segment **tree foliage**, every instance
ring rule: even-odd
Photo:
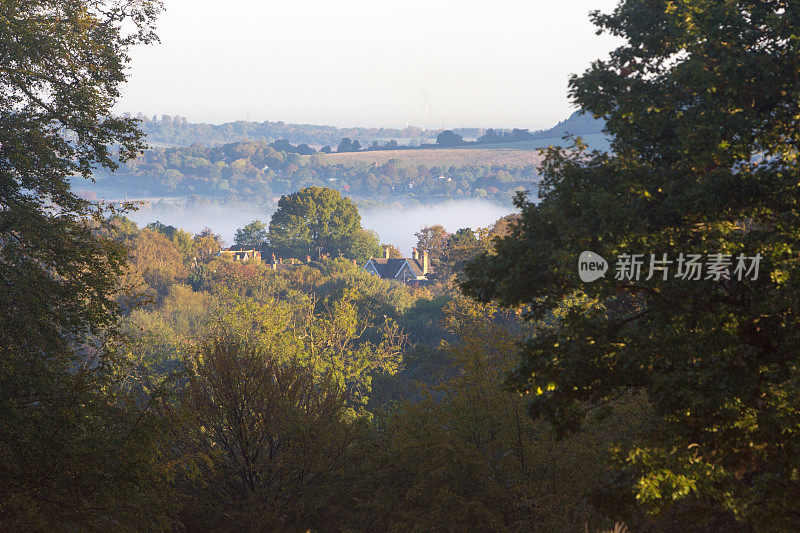
[[[420,400],[403,402],[400,407],[386,414],[375,429],[367,451],[366,470],[359,479],[366,494],[355,493],[369,528],[384,530],[429,530],[530,531],[577,530],[601,521],[587,505],[587,498],[602,475],[599,461],[612,434],[624,441],[636,430],[647,408],[639,401],[627,402],[614,419],[591,423],[586,434],[558,440],[546,423],[526,417],[525,397],[502,387],[505,373],[513,367],[515,345],[527,328],[516,314],[458,296],[449,301],[444,311],[444,327],[453,335],[443,348],[448,358],[450,371],[444,379],[424,389]]]
[[[252,204],[269,205],[276,196],[290,193],[309,186],[328,187],[375,201],[385,201],[389,197],[427,204],[434,200],[486,198],[507,203],[518,187],[529,188],[538,181],[539,175],[534,160],[538,161],[538,153],[532,152],[520,162],[518,157],[503,158],[503,163],[487,164],[449,164],[434,150],[430,152],[430,162],[419,165],[402,157],[377,164],[372,162],[346,159],[331,159],[318,155],[300,157],[297,153],[276,151],[274,143],[259,141],[242,141],[234,143],[204,146],[198,144],[178,147],[153,147],[137,158],[125,162],[113,173],[99,171],[104,187],[123,193],[150,196],[196,195],[234,199]],[[450,177],[451,181],[438,178],[443,175]]]
[[[118,316],[114,296],[127,253],[120,243],[105,236],[109,227],[100,215],[102,208],[75,195],[69,182],[73,176],[89,178],[96,166],[113,169],[145,147],[133,120],[111,114],[125,75],[129,46],[153,41],[152,24],[160,4],[144,0],[121,2],[36,0],[0,2],[0,319],[0,522],[10,529],[159,527],[162,479],[158,478],[151,412],[140,411],[117,372],[119,362],[105,346]]]
[[[318,187],[308,187],[290,195],[282,197],[270,223],[269,233],[271,244],[291,257],[320,257],[324,255],[343,256],[362,259],[367,252],[374,253],[378,246],[377,238],[374,233],[367,232],[361,228],[361,218],[355,205],[350,199],[341,196],[339,192],[331,189]]]
[[[237,229],[234,237],[234,241],[236,245],[259,247],[268,242],[268,226],[259,220],[253,220],[242,228]]]
[[[589,425],[590,432],[558,441],[548,424],[524,417],[526,398],[502,387],[504,375],[513,366],[515,345],[529,329],[516,313],[476,303],[451,291],[436,295],[372,276],[344,259],[313,262],[282,271],[263,265],[211,259],[200,284],[189,286],[176,277],[163,298],[130,313],[125,322],[131,387],[143,391],[164,387],[172,393],[159,402],[167,487],[173,491],[172,523],[191,529],[433,529],[437,527],[516,530],[573,528],[602,523],[586,505],[591,487],[602,476],[599,459],[611,435],[623,441],[646,420],[646,405],[625,399],[616,418]],[[128,240],[154,234],[119,223]],[[297,402],[298,397],[316,399],[311,404]]]
[[[415,235],[417,238],[417,248],[419,252],[427,251],[431,261],[435,262],[439,260],[442,254],[448,238],[450,235],[443,226],[439,225],[423,226]]]
[[[436,140],[436,144],[442,146],[457,146],[463,144],[463,137],[457,133],[451,130],[445,130],[438,134]]]
[[[189,502],[182,514],[183,524],[192,529],[210,529],[283,530],[327,525],[314,517],[323,502],[337,506],[337,496],[328,492],[335,476],[345,465],[348,448],[352,445],[355,433],[345,419],[346,395],[330,376],[319,377],[309,368],[296,361],[286,361],[283,355],[267,348],[251,346],[231,338],[222,338],[205,345],[192,359],[187,386],[179,401],[174,434],[175,451],[185,464],[182,486]]]
[[[531,412],[565,429],[578,427],[588,406],[604,403],[631,389],[645,392],[657,416],[635,445],[619,448],[613,472],[597,500],[608,513],[636,517],[642,510],[663,529],[669,522],[711,528],[795,529],[799,526],[800,361],[796,347],[800,328],[797,251],[800,239],[797,204],[800,101],[798,95],[800,5],[793,2],[736,2],[623,0],[611,15],[593,14],[597,27],[626,40],[607,60],[595,62],[587,72],[569,82],[575,101],[605,122],[614,139],[611,154],[550,150],[546,156],[540,204],[518,198],[523,212],[511,235],[498,241],[496,257],[483,256],[468,268],[467,292],[483,300],[495,298],[507,305],[527,305],[532,318],[549,320],[550,326],[527,342],[512,382],[531,397]],[[611,261],[620,253],[633,253],[677,259],[682,254],[762,255],[758,279],[686,280],[674,276],[622,281],[611,274],[589,285],[578,280],[577,259],[582,250],[591,250]],[[552,313],[571,296],[576,296],[557,316]]]

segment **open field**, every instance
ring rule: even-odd
[[[479,165],[502,165],[517,166],[538,165],[542,160],[541,149],[553,144],[563,144],[562,139],[544,139],[531,141],[485,145],[479,147],[469,146],[460,147],[358,152],[346,153],[318,154],[319,160],[324,164],[346,164],[357,162],[374,163],[380,165],[394,159],[406,165],[448,166]],[[586,135],[584,139],[592,149],[608,150],[608,143],[604,135]]]
[[[350,164],[357,162],[374,163],[380,165],[394,159],[406,165],[448,166],[483,165],[492,164],[516,166],[537,165],[541,162],[542,157],[539,151],[531,150],[506,150],[459,148],[448,148],[444,149],[429,149],[374,151],[346,153],[319,154],[319,160],[324,164]]]
[[[527,141],[508,143],[489,144],[481,145],[480,148],[485,149],[507,151],[522,151],[526,150],[537,151],[552,145],[557,145],[561,146],[566,144],[562,138],[547,138]],[[605,151],[610,150],[610,145],[609,141],[604,134],[589,134],[580,136],[588,145],[590,149],[595,149]],[[471,149],[469,145],[458,149]]]

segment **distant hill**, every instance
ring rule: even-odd
[[[601,134],[605,125],[604,121],[595,118],[590,114],[576,111],[567,119],[560,122],[551,129],[531,132],[535,139],[540,139],[561,138],[568,133],[578,136],[584,136]]]
[[[371,128],[365,127],[343,128],[332,126],[308,124],[296,124],[281,122],[257,122],[239,121],[221,124],[190,123],[184,117],[167,115],[148,117],[141,114],[136,116],[141,122],[141,126],[151,146],[188,146],[197,143],[207,146],[246,141],[265,141],[269,143],[281,140],[296,144],[306,144],[318,147],[331,146],[334,150],[343,138],[358,139],[362,146],[368,146],[375,142],[384,143],[389,140],[396,140],[403,145],[426,143],[435,138],[439,130],[430,130],[412,126],[401,129],[391,128]],[[456,130],[464,137],[473,137],[479,135],[482,130],[478,128],[463,128]]]
[[[525,135],[526,140],[515,142],[504,142],[493,144],[481,144],[477,146],[484,149],[517,151],[524,150],[537,150],[551,145],[562,146],[569,144],[562,139],[568,134],[581,137],[591,150],[610,151],[610,137],[602,132],[606,122],[594,118],[592,115],[576,111],[567,119],[560,122],[550,129],[531,132]],[[463,148],[472,148],[471,144]]]
[[[147,139],[151,146],[189,146],[197,143],[208,146],[245,141],[265,141],[270,143],[284,139],[295,144],[306,144],[317,147],[331,146],[334,150],[343,138],[358,139],[362,147],[368,147],[374,143],[383,144],[393,139],[400,145],[418,145],[432,142],[442,130],[433,130],[410,126],[402,129],[392,128],[340,128],[332,126],[275,122],[257,122],[239,121],[222,124],[190,123],[185,117],[167,115],[151,118],[138,114],[142,129],[147,135]],[[528,140],[562,138],[567,132],[582,136],[600,134],[604,123],[588,115],[577,112],[550,129],[529,132]],[[454,128],[454,132],[467,139],[477,139],[488,130],[484,128]]]
[[[460,146],[455,148],[467,151],[476,150],[504,152],[536,151],[552,145],[565,147],[570,144],[563,139],[564,133],[559,130],[552,132],[548,129],[546,134],[539,135],[538,132],[533,140],[526,141],[491,144],[471,145]],[[568,129],[567,131],[581,137],[590,150],[610,151],[610,138],[604,134],[600,133],[577,133],[572,129]]]

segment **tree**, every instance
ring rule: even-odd
[[[434,263],[433,270],[434,278],[441,281],[447,281],[454,276],[461,276],[468,261],[472,259],[490,247],[490,239],[486,237],[486,230],[480,230],[481,238],[470,228],[461,228],[447,238],[438,260]]]
[[[796,253],[800,246],[800,178],[797,77],[800,71],[799,4],[791,2],[622,1],[611,15],[593,14],[597,26],[626,40],[607,60],[595,62],[585,74],[570,81],[572,97],[588,112],[606,121],[614,152],[607,154],[548,150],[538,205],[518,197],[522,215],[510,235],[497,241],[497,257],[484,256],[470,265],[465,290],[480,299],[527,306],[532,319],[551,317],[550,324],[528,342],[512,381],[521,392],[530,391],[532,415],[545,417],[564,430],[578,428],[587,410],[630,390],[641,390],[653,405],[655,417],[634,445],[619,447],[609,481],[595,500],[607,513],[641,519],[642,510],[662,529],[668,523],[713,529],[794,530],[800,526],[800,438],[800,351],[800,291]],[[578,254],[588,249],[612,261],[622,253],[673,260],[665,280],[660,269],[649,279],[610,273],[592,283],[581,283],[577,270]],[[698,253],[707,267],[713,257],[732,260],[727,279],[703,272],[699,280],[676,277],[679,258]],[[738,279],[734,269],[739,255],[760,258],[760,271]],[[578,295],[553,323],[553,313],[567,296]]]
[[[490,128],[481,136],[477,140],[477,144],[489,144],[501,142],[502,138],[502,134],[498,131]]]
[[[194,259],[202,263],[207,263],[217,258],[224,244],[219,235],[214,233],[210,228],[204,228],[202,231],[194,236],[193,241],[194,250],[195,254]]]
[[[415,235],[417,238],[417,248],[420,252],[424,251],[428,251],[432,261],[438,261],[443,251],[446,244],[447,240],[450,235],[442,225],[434,225],[432,226],[423,226]]]
[[[403,254],[393,245],[389,244],[381,244],[380,247],[384,252],[388,249],[390,258],[404,258]]]
[[[73,176],[90,178],[95,167],[113,169],[139,152],[144,146],[134,119],[116,117],[111,113],[125,77],[129,46],[155,40],[151,28],[159,8],[158,2],[34,0],[0,2],[0,286],[0,442],[0,521],[11,530],[155,528],[160,515],[154,496],[162,486],[154,474],[157,465],[150,412],[136,410],[116,371],[116,360],[104,347],[118,318],[114,296],[126,257],[125,246],[107,236],[115,223],[105,217],[101,207],[77,196],[69,183]]]
[[[377,246],[377,239],[373,234],[365,233],[361,226],[361,218],[355,205],[350,199],[342,197],[339,192],[332,189],[317,187],[308,187],[290,195],[282,197],[279,202],[277,211],[272,216],[269,229],[270,242],[283,253],[295,257],[304,258],[307,254],[317,258],[328,253],[335,256],[344,255],[350,258],[363,258],[362,251],[373,251]]]
[[[354,259],[361,265],[371,258],[376,257],[381,253],[381,247],[378,243],[380,239],[375,231],[361,228],[352,237],[344,254],[346,257]]]
[[[242,228],[236,230],[234,241],[236,245],[245,246],[259,247],[268,242],[268,228],[266,224],[258,220],[254,220]]]
[[[451,130],[445,130],[438,134],[436,144],[443,146],[456,146],[464,144],[463,137],[456,133]]]
[[[346,453],[354,438],[353,428],[345,419],[346,395],[329,376],[319,379],[307,368],[294,361],[282,361],[280,355],[227,338],[207,343],[192,360],[188,386],[180,401],[174,445],[186,470],[182,483],[188,503],[182,517],[185,525],[191,529],[256,529],[279,530],[326,526],[313,516],[327,507],[319,503],[335,498],[336,490],[331,490],[343,465]]]
[[[166,295],[171,285],[175,283],[177,279],[186,276],[186,271],[179,252],[174,243],[168,238],[164,234],[148,230],[143,230],[129,243],[129,255],[127,275],[132,283],[137,285],[144,284],[156,293],[162,296]]]
[[[337,148],[337,152],[355,152],[361,150],[361,145],[357,139],[352,141],[346,137],[341,140],[341,141]]]
[[[495,237],[503,237],[510,234],[515,224],[519,219],[519,213],[512,213],[497,220],[491,227],[487,228],[486,237],[487,238],[491,239]]]
[[[369,529],[383,530],[430,529],[494,531],[501,530],[552,531],[583,529],[587,523],[601,523],[586,501],[595,484],[603,475],[601,463],[609,437],[626,438],[638,428],[630,423],[630,414],[641,408],[641,403],[626,408],[614,419],[591,423],[592,432],[558,440],[546,423],[526,418],[526,399],[503,385],[504,375],[514,366],[515,346],[527,329],[516,313],[459,296],[446,304],[442,322],[451,337],[441,345],[449,363],[445,377],[432,386],[423,386],[418,400],[402,402],[376,425],[372,442],[362,447],[370,460],[358,484],[364,485],[365,515],[374,522]]]
[[[315,153],[315,150],[312,148],[307,144],[303,143],[303,144],[298,145],[296,149],[296,152],[301,155],[310,155]]]
[[[164,224],[159,221],[155,221],[155,222],[147,224],[146,229],[155,232],[161,233],[171,239],[176,233],[178,231],[176,227],[169,225]]]

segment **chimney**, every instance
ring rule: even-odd
[[[427,250],[426,250],[422,252],[422,267],[423,275],[427,275],[430,271],[429,266],[429,255]]]
[[[384,247],[384,257],[385,259],[389,259],[390,257],[390,250],[388,245]]]
[[[418,254],[418,252],[416,248],[412,248],[412,257],[414,260],[418,260],[419,259]]]

